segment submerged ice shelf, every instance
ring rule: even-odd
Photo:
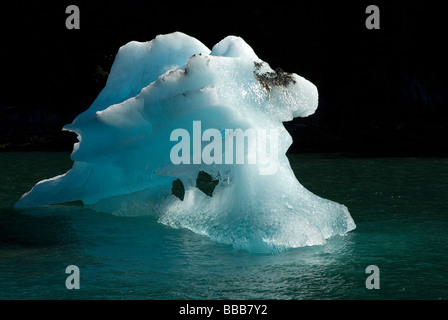
[[[259,58],[243,39],[233,36],[226,37],[210,50],[196,39],[179,32],[170,34],[160,35],[148,42],[130,42],[119,49],[105,87],[90,107],[63,129],[77,133],[79,142],[74,145],[72,156],[75,165],[67,173],[38,183],[15,204],[16,208],[52,204],[80,200],[87,206],[96,210],[123,216],[149,214],[156,215],[160,223],[177,228],[186,228],[220,242],[251,251],[269,252],[286,248],[322,244],[330,237],[355,229],[355,224],[345,206],[312,194],[298,182],[285,155],[293,140],[283,126],[283,122],[313,114],[318,106],[318,89],[303,77],[278,69],[274,70]],[[215,182],[209,194],[197,186],[198,176],[204,173]],[[182,196],[173,195],[173,185],[181,185]]]

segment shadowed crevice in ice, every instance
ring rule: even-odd
[[[345,206],[312,194],[299,183],[290,166],[286,153],[292,142],[292,138],[283,126],[283,122],[313,114],[318,106],[318,89],[309,81],[296,74],[274,69],[260,59],[243,39],[233,36],[226,37],[210,50],[196,39],[181,32],[158,36],[149,42],[130,42],[119,49],[105,87],[89,108],[63,129],[77,133],[78,139],[71,156],[75,164],[67,173],[38,183],[15,204],[17,208],[81,200],[84,205],[96,210],[124,216],[152,214],[157,216],[159,222],[175,228],[185,228],[236,248],[257,252],[277,252],[287,248],[323,244],[330,237],[355,229],[355,224]],[[258,161],[253,164],[236,164],[236,156],[231,149],[222,149],[222,159],[231,161],[207,164],[203,161],[174,164],[171,158],[171,150],[180,142],[171,140],[171,133],[180,128],[195,140],[194,123],[200,123],[199,141],[204,131],[214,130],[225,139],[234,138],[226,129],[265,132],[271,143],[263,161],[259,157],[258,149],[245,149],[244,160],[256,156]],[[191,148],[179,153],[193,160],[196,151]],[[211,140],[202,140],[199,152],[204,151]],[[277,144],[271,144],[275,136]]]

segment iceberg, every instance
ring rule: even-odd
[[[15,203],[16,208],[48,205],[81,200],[86,207],[117,215],[154,215],[160,223],[176,228],[185,228],[221,243],[253,252],[278,252],[288,248],[324,244],[330,237],[349,232],[356,226],[346,206],[313,194],[300,184],[291,168],[286,153],[293,140],[283,126],[283,122],[313,114],[318,106],[318,92],[316,86],[299,75],[272,68],[258,57],[250,46],[240,37],[228,36],[210,49],[196,39],[180,32],[158,36],[149,42],[130,42],[119,49],[104,88],[89,108],[62,129],[76,133],[78,138],[71,155],[74,165],[67,173],[39,182]],[[208,192],[202,187],[201,176],[205,177]]]

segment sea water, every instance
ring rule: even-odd
[[[161,225],[154,216],[120,217],[89,210],[76,203],[15,210],[12,205],[39,180],[66,172],[72,165],[69,153],[0,153],[0,299],[283,299],[448,299],[448,158],[369,158],[343,154],[320,154],[288,155],[292,167],[299,181],[312,192],[320,196],[346,205],[357,225],[356,229],[343,236],[334,236],[324,245],[290,249],[278,254],[254,254],[212,241],[208,238],[183,229],[176,229]],[[67,290],[66,279],[71,275],[64,272],[70,264],[79,267],[79,289]],[[379,289],[368,289],[366,284],[371,273],[366,273],[366,268],[371,265],[378,266]]]

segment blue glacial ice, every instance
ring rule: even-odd
[[[318,106],[318,89],[309,81],[295,74],[273,69],[259,58],[248,44],[240,37],[228,36],[210,49],[194,38],[179,32],[170,34],[160,35],[148,42],[130,42],[119,49],[105,86],[91,106],[63,129],[76,133],[79,138],[72,151],[73,167],[67,173],[39,182],[15,204],[16,208],[46,205],[81,200],[85,206],[96,210],[124,216],[149,214],[156,216],[160,223],[176,228],[185,228],[219,242],[255,252],[274,252],[288,248],[324,244],[328,238],[354,230],[355,223],[344,205],[322,198],[305,189],[296,178],[285,154],[293,140],[283,126],[283,122],[313,114]],[[257,148],[243,148],[245,164],[237,164],[238,151],[215,148],[214,153],[222,152],[223,159],[236,160],[207,163],[196,155],[197,148],[184,149],[178,153],[192,160],[188,163],[173,164],[171,151],[180,141],[171,138],[177,128],[185,131],[200,145],[199,156],[208,144],[201,135],[209,129],[220,132],[224,138],[229,136],[227,129],[255,130],[276,133],[276,138],[267,149],[264,160],[250,163],[247,159],[259,155]],[[212,195],[207,195],[196,186],[199,171],[207,172],[217,183]],[[180,179],[184,187],[183,200],[172,193],[173,181]],[[199,141],[195,135],[194,124],[200,124]]]

